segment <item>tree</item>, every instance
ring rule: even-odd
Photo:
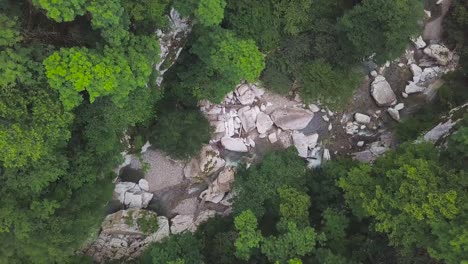
[[[233,90],[236,84],[243,80],[251,82],[255,82],[259,76],[265,65],[263,56],[258,50],[255,44],[252,40],[242,40],[235,37],[233,33],[229,31],[218,28],[209,34],[204,34],[197,39],[191,48],[191,52],[199,57],[201,62],[196,73],[202,75],[195,80],[195,84],[193,84],[193,75],[188,75],[192,77],[190,80],[183,80],[187,85],[191,85],[195,95],[200,99],[206,99],[218,102],[222,100],[227,93]]]
[[[204,144],[208,143],[211,133],[211,128],[207,119],[197,110],[180,110],[176,111],[173,111],[163,114],[155,126],[154,133],[151,139],[152,143],[172,157],[179,159],[187,159],[199,153],[200,150]]]
[[[61,1],[53,0],[32,0],[33,4],[45,10],[46,10],[48,17],[58,22],[68,22],[74,20],[76,16],[83,15],[85,12],[85,7],[88,1],[89,0],[69,0],[65,1],[59,0]]]
[[[239,234],[235,242],[236,252],[236,256],[241,259],[246,261],[250,258],[252,250],[259,247],[260,243],[262,239],[261,233],[257,229],[257,220],[253,212],[249,210],[243,212],[238,216],[234,220],[235,227]]]
[[[89,96],[90,103],[100,96],[110,96],[115,104],[122,106],[131,91],[139,87],[143,87],[146,83],[152,71],[151,65],[157,61],[151,59],[158,55],[158,48],[156,45],[156,41],[152,42],[150,38],[142,37],[135,37],[130,40],[129,45],[126,52],[120,49],[104,48],[102,53],[84,48],[63,48],[49,56],[44,62],[47,78],[51,87],[59,91],[61,99],[66,109],[71,110],[82,102],[82,96],[80,92],[86,91]]]
[[[257,217],[261,217],[265,212],[264,204],[268,201],[273,202],[277,207],[279,204],[277,189],[283,186],[288,186],[303,191],[305,190],[305,177],[306,167],[303,161],[297,155],[297,151],[293,148],[289,148],[288,150],[279,152],[279,151],[270,153],[265,156],[261,164],[251,166],[248,170],[242,167],[237,171],[234,189],[237,194],[234,204],[234,210],[237,215],[246,210],[251,210]]]
[[[141,27],[146,30],[153,32],[155,28],[159,27],[160,28],[166,26],[168,21],[164,14],[169,4],[169,0],[136,0],[124,0],[122,4],[125,10],[133,23],[136,24],[137,30]]]
[[[359,75],[351,70],[346,72],[332,68],[330,65],[323,61],[318,60],[304,66],[302,69],[298,78],[301,82],[301,86],[299,91],[302,99],[307,103],[310,103],[315,100],[319,100],[333,106],[343,106],[350,97],[358,85],[360,80]]]
[[[10,17],[0,13],[0,47],[3,46],[12,46],[16,43],[20,41],[22,38],[19,31],[18,22],[18,18],[16,17]]]
[[[415,248],[426,248],[432,257],[443,260],[449,263],[459,263],[467,258],[466,253],[462,248],[467,246],[466,233],[456,233],[460,227],[460,223],[466,222],[467,198],[466,191],[467,185],[466,176],[463,171],[448,170],[438,162],[438,154],[432,145],[425,143],[423,144],[405,144],[397,150],[389,153],[375,163],[373,167],[362,165],[350,171],[347,177],[341,178],[339,182],[340,187],[344,190],[346,199],[355,214],[362,217],[371,216],[375,221],[375,230],[387,234],[392,244],[403,247],[407,252]]]
[[[398,0],[394,1],[378,0],[364,0],[343,16],[340,20],[338,26],[340,30],[352,46],[355,54],[350,54],[350,56],[355,55],[357,59],[376,54],[376,59],[380,62],[398,57],[405,48],[410,37],[417,33],[420,29],[418,22],[423,16],[423,11],[422,2],[418,0]]]
[[[220,24],[224,17],[224,9],[226,5],[226,0],[199,0],[198,6],[195,11],[195,15],[203,26],[212,26]]]
[[[201,248],[200,242],[190,233],[184,233],[170,236],[161,241],[162,242],[152,244],[148,249],[145,257],[144,257],[147,261],[143,263],[161,264],[176,263],[192,264],[196,264],[203,263],[203,257],[200,252]]]
[[[33,161],[37,161],[44,157],[52,154],[56,145],[62,144],[70,138],[69,127],[72,120],[72,114],[64,110],[55,92],[50,90],[44,85],[43,70],[40,64],[30,59],[32,51],[27,49],[6,49],[0,52],[0,71],[3,77],[0,83],[0,125],[0,160],[5,168],[17,168],[22,167]],[[45,180],[38,177],[28,185],[39,190],[46,182],[55,180],[52,173]]]

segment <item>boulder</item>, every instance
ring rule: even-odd
[[[194,215],[178,215],[171,219],[171,223],[170,230],[172,234],[178,234],[191,229],[194,223]]]
[[[151,193],[144,192],[136,193],[126,192],[124,197],[124,204],[130,208],[143,208],[147,207],[153,196],[153,194]]]
[[[200,152],[200,154],[185,165],[184,170],[184,174],[186,178],[206,177],[218,171],[225,166],[225,160],[220,157],[220,152],[209,145],[205,145]]]
[[[450,119],[444,123],[440,123],[424,135],[424,140],[433,143],[435,143],[440,139],[449,134],[451,130],[457,123],[455,120],[455,122]]]
[[[371,85],[371,92],[372,96],[376,102],[379,106],[389,106],[393,104],[396,100],[396,96],[393,91],[390,85],[383,76],[380,75],[375,78]]]
[[[377,71],[374,70],[370,72],[370,75],[375,78],[379,75],[378,74]]]
[[[304,109],[298,108],[282,108],[284,109],[279,109],[272,113],[271,118],[276,125],[281,128],[285,130],[299,130],[303,129],[307,126],[314,116],[313,112]]]
[[[274,144],[278,141],[277,134],[274,132],[269,134],[268,138],[271,144]]]
[[[397,121],[400,121],[400,116],[399,111],[393,108],[388,108],[387,111],[392,118]]]
[[[216,180],[212,183],[210,185],[207,190],[206,190],[200,194],[200,198],[206,200],[204,201],[215,203],[219,203],[224,197],[226,193],[230,191],[234,182],[234,176],[235,172],[233,167],[226,167],[218,176]]]
[[[266,114],[262,112],[261,112],[257,115],[256,128],[257,126],[257,131],[261,134],[265,133],[269,130],[270,130],[273,125],[273,122],[270,117]]]
[[[421,77],[423,71],[422,70],[419,66],[415,64],[411,64],[410,67],[411,71],[413,75],[413,81],[414,83],[418,83],[420,81]]]
[[[361,124],[369,124],[371,119],[370,116],[363,114],[359,113],[355,113],[354,117],[355,121]]]
[[[251,108],[248,106],[241,108],[238,112],[239,117],[241,121],[244,131],[248,133],[256,128],[256,124],[257,114],[258,114],[255,108]]]
[[[248,152],[248,149],[244,142],[241,138],[229,138],[225,137],[221,139],[221,144],[228,150],[236,152]]]
[[[245,93],[250,90],[250,88],[248,84],[241,84],[236,90],[236,95],[239,96],[243,95]]]
[[[315,104],[309,104],[308,107],[311,111],[315,113],[320,111],[320,108]]]
[[[409,95],[410,94],[423,92],[426,88],[415,84],[416,83],[411,83],[405,87],[405,94]]]
[[[397,111],[402,111],[400,110],[404,109],[405,106],[404,103],[400,103],[396,105],[395,105],[394,109]]]
[[[419,38],[413,39],[412,40],[412,41],[417,49],[422,49],[426,47],[427,45],[425,41],[423,40],[422,36],[417,37]]]
[[[452,54],[448,48],[443,45],[437,44],[430,44],[429,46],[424,49],[424,53],[430,57],[435,59],[438,63],[439,64],[445,66],[449,64],[449,63],[452,59]]]
[[[292,135],[293,142],[297,150],[300,157],[307,158],[308,156],[309,149],[313,149],[316,145],[318,140],[319,135],[317,133],[307,136],[300,132],[296,131],[294,131]]]
[[[147,192],[149,191],[149,184],[147,180],[145,179],[140,179],[138,183],[139,188],[144,191]]]
[[[359,142],[358,141],[356,145],[358,146],[356,147],[363,147],[365,143],[364,141],[360,141]]]
[[[252,105],[250,104],[254,103],[255,99],[256,96],[255,96],[254,92],[249,89],[243,94],[237,97],[237,98],[242,105]]]
[[[440,78],[438,77],[444,74],[444,70],[440,67],[436,66],[434,67],[429,67],[424,69],[421,75],[420,80],[421,82],[425,82],[434,80]]]

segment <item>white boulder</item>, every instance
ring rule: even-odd
[[[369,124],[371,119],[370,116],[363,114],[359,113],[355,113],[354,117],[355,121],[361,124]]]
[[[388,106],[393,104],[396,100],[396,96],[393,91],[390,85],[383,76],[380,75],[375,78],[371,85],[371,92],[372,96],[376,102],[379,106]]]
[[[273,125],[273,122],[270,117],[266,114],[262,112],[260,112],[257,116],[256,124],[257,130],[260,134],[266,133],[269,129],[270,130]]]
[[[251,108],[248,106],[241,108],[238,112],[239,117],[241,121],[244,131],[248,133],[249,132],[255,129],[256,125],[256,121],[258,112],[255,108]]]
[[[282,108],[284,109],[279,109],[274,112],[271,116],[271,118],[276,125],[281,128],[285,130],[300,130],[305,128],[309,123],[312,119],[314,115],[311,111],[299,108]]]
[[[430,57],[435,59],[436,61],[437,59],[438,64],[445,66],[449,64],[449,63],[452,59],[452,54],[448,48],[443,45],[437,44],[430,44],[429,46],[424,49],[424,53]]]
[[[423,40],[422,36],[417,37],[419,38],[413,39],[412,40],[412,41],[416,47],[416,48],[421,49],[425,48],[427,45],[425,41]]]
[[[308,156],[309,149],[313,149],[316,145],[318,140],[319,135],[317,133],[307,136],[300,132],[296,131],[294,131],[292,135],[293,141],[294,144],[298,152],[300,157],[307,158]]]
[[[247,147],[242,139],[243,138],[233,138],[223,137],[221,140],[221,144],[228,150],[236,152],[248,152],[248,148]]]

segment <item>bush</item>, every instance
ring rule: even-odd
[[[301,82],[301,86],[299,90],[301,97],[305,103],[310,103],[316,99],[333,107],[342,107],[352,95],[352,94],[359,83],[360,79],[359,75],[352,71],[346,72],[334,69],[328,64],[320,60],[317,60],[304,66],[300,73],[299,79]]]
[[[145,213],[141,216],[143,217],[138,218],[137,223],[139,228],[142,232],[146,234],[150,234],[155,232],[159,229],[157,217],[155,215],[147,213]]]
[[[200,150],[203,144],[208,142],[210,138],[211,128],[207,119],[197,110],[179,110],[162,114],[154,129],[154,133],[149,141],[172,157],[178,159],[188,159],[197,154]]]

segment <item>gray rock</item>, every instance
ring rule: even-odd
[[[426,88],[415,84],[416,83],[411,83],[405,87],[405,92],[407,95],[417,93],[423,92]]]
[[[239,117],[241,121],[244,131],[248,133],[256,128],[256,124],[257,114],[258,114],[255,108],[251,108],[248,106],[241,108],[238,112]]]
[[[221,141],[222,145],[228,150],[236,152],[248,152],[248,148],[247,147],[241,138],[229,138],[225,137],[221,139]]]
[[[387,111],[392,118],[397,121],[400,121],[400,116],[399,111],[393,108],[388,108]]]
[[[400,103],[398,104],[393,108],[397,111],[402,111],[400,110],[404,109],[405,106],[404,103]]]
[[[383,76],[380,75],[375,78],[371,85],[371,92],[372,96],[376,102],[379,106],[388,106],[393,104],[396,100],[396,96],[393,91],[390,85]]]
[[[315,113],[320,111],[320,108],[315,104],[309,104],[308,107],[311,111]]]
[[[191,229],[194,224],[194,215],[178,215],[171,219],[171,223],[170,230],[172,234],[178,234]]]
[[[278,140],[276,132],[272,132],[274,133],[270,133],[268,136],[268,138],[271,144],[275,144]]]
[[[361,124],[369,124],[371,119],[370,116],[363,114],[359,113],[355,113],[354,117],[355,121]]]
[[[273,125],[273,122],[270,117],[266,114],[262,112],[261,112],[257,115],[256,128],[257,126],[257,131],[261,134],[265,133],[269,130],[270,130]]]
[[[286,108],[282,109],[279,109],[272,113],[271,117],[273,121],[276,125],[284,130],[300,130],[305,128],[313,118],[314,114],[310,111],[304,109],[296,108]]]
[[[375,77],[379,76],[378,75],[377,71],[373,70],[375,71],[371,71],[370,75],[375,78]]]
[[[411,64],[410,67],[411,71],[413,75],[413,81],[414,83],[418,83],[420,81],[423,70],[417,65],[415,64]]]
[[[436,126],[424,135],[424,140],[427,141],[434,143],[438,141],[438,140],[446,135],[447,135],[457,122],[453,122],[453,121],[449,119],[449,120],[443,123],[441,123]]]
[[[423,40],[422,36],[417,37],[419,38],[413,39],[412,40],[412,41],[417,49],[422,49],[426,47],[427,45],[425,41]]]
[[[300,132],[296,131],[294,131],[292,135],[292,139],[300,157],[306,158],[310,155],[308,155],[309,149],[313,149],[316,145],[318,140],[319,135],[317,133],[307,136]]]
[[[139,186],[141,190],[142,190],[146,192],[150,191],[149,190],[149,184],[147,180],[145,179],[140,179],[138,183]]]
[[[365,143],[364,141],[360,141],[358,142],[357,143],[358,148],[359,147],[363,147]]]
[[[251,90],[247,90],[245,93],[240,96],[237,97],[239,101],[242,105],[250,105],[255,102],[254,101],[256,96],[255,95]]]
[[[431,57],[437,60],[438,64],[445,66],[449,64],[449,63],[452,59],[452,54],[448,48],[443,45],[437,44],[430,44],[429,46],[424,49],[424,53],[430,57]]]

